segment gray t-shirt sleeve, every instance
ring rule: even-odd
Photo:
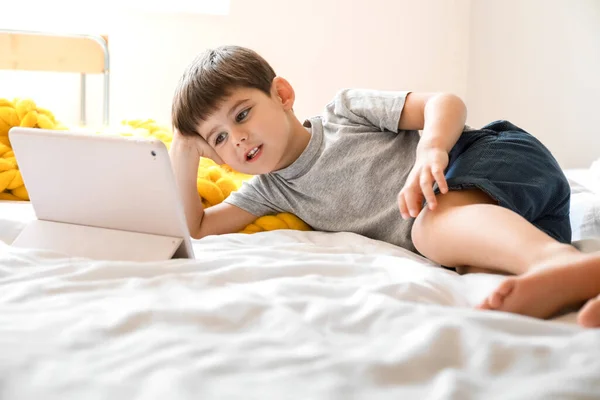
[[[405,102],[406,98],[410,91],[383,91],[364,89],[344,89],[339,91],[332,101],[326,107],[328,114],[329,122],[345,125],[351,125],[370,126],[382,131],[389,131],[398,133],[398,126],[400,118]]]
[[[276,214],[284,211],[272,201],[278,198],[277,196],[269,195],[268,185],[265,184],[266,177],[258,175],[251,178],[247,181],[244,181],[239,189],[231,193],[224,201],[224,202],[238,207],[258,217],[266,215]]]

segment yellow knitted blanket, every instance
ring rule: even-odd
[[[16,126],[58,130],[68,129],[54,118],[53,113],[46,109],[37,106],[32,99],[15,99],[11,101],[0,98],[0,200],[30,200],[19,169],[8,136],[9,129]],[[207,158],[201,158],[197,181],[198,192],[202,199],[203,205],[207,208],[222,202],[233,191],[238,190],[243,181],[248,179],[252,176],[233,171],[228,165],[219,165]],[[116,134],[124,136],[152,137],[161,140],[169,149],[173,135],[169,128],[159,125],[152,119],[123,121],[119,128],[107,129],[95,133],[102,134]],[[290,212],[260,217],[241,231],[243,233],[251,233],[281,229],[312,230],[309,226]]]

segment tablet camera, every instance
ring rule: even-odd
[[[155,157],[156,155],[156,153],[153,149],[151,152],[151,155]]]

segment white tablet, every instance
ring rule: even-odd
[[[72,231],[71,236],[85,235],[86,227],[97,228],[89,240],[108,240],[105,246],[110,244],[111,237],[104,235],[105,231],[119,231],[121,236],[112,236],[113,243],[120,242],[126,253],[129,241],[132,246],[138,245],[136,252],[147,250],[151,254],[158,237],[181,238],[173,250],[173,258],[190,258],[194,257],[181,199],[172,170],[167,148],[160,140],[69,131],[58,131],[15,127],[10,130],[9,137],[20,169],[38,220],[63,224],[62,228],[76,226],[78,230]],[[43,236],[49,241],[48,228],[39,228],[32,235]],[[137,241],[130,233],[138,233],[138,239],[156,239]],[[132,259],[145,259],[143,254],[139,254]],[[78,247],[87,246],[85,241],[79,241]],[[90,243],[88,253],[95,245]]]

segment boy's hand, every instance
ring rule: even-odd
[[[172,146],[175,146],[180,149],[186,151],[195,151],[199,157],[209,158],[219,164],[224,164],[224,163],[212,147],[199,135],[190,136],[181,134],[178,130],[174,130],[173,135]]]
[[[405,184],[398,196],[398,203],[401,214],[404,219],[412,217],[416,218],[421,210],[423,199],[425,198],[430,209],[435,209],[437,203],[435,195],[433,191],[433,185],[436,181],[442,193],[446,193],[448,188],[444,173],[449,161],[448,153],[442,149],[436,148],[418,149],[415,164],[409,175]]]

